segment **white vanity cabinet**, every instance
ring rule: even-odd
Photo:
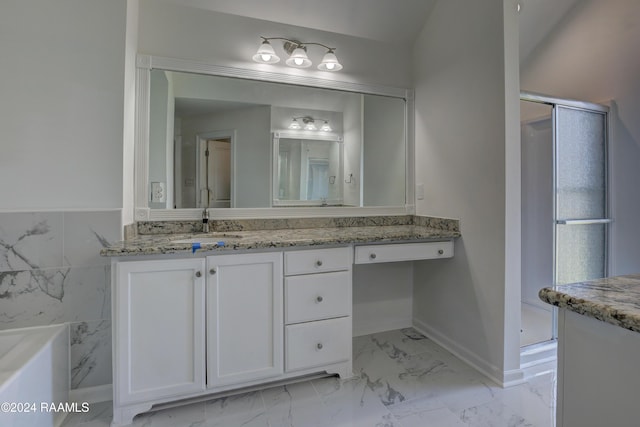
[[[341,248],[306,250],[285,253],[285,371],[289,373],[319,369],[338,374],[343,378],[352,376],[352,276],[353,248]]]
[[[231,384],[243,383],[280,376],[283,372],[283,323],[282,292],[283,287],[282,252],[207,256],[207,302],[207,388],[212,389]]]
[[[114,350],[114,425],[127,424],[135,414],[150,409],[152,401],[164,400],[201,392],[205,389],[205,363],[204,356],[205,334],[205,263],[203,259],[174,259],[164,260],[118,262],[114,266],[113,342]]]
[[[131,424],[134,416],[151,409],[153,405],[203,396],[316,373],[336,373],[343,377],[352,377],[352,278],[353,247],[342,248],[225,254],[202,257],[136,261],[113,260],[113,325],[114,359],[113,384],[114,390],[113,427]]]

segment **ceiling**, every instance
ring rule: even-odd
[[[271,0],[161,0],[170,3],[236,15],[352,36],[394,43],[412,43],[417,37],[437,0]]]
[[[286,24],[357,37],[393,43],[414,43],[428,17],[438,0],[321,0],[236,0],[160,0],[169,3]],[[528,56],[545,37],[577,3],[584,0],[518,0],[522,7],[520,17],[521,61]]]

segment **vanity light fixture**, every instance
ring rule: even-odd
[[[321,119],[308,116],[302,116],[300,117],[293,117],[291,123],[287,128],[294,130],[298,130],[302,129],[310,131],[315,131],[319,130],[323,132],[331,132],[332,130],[329,124],[328,120]],[[315,123],[316,120],[323,121],[323,125],[318,129]],[[304,129],[300,123],[299,119],[303,121]]]
[[[252,57],[254,61],[261,63],[274,64],[280,61],[269,40],[284,40],[283,48],[289,56],[285,61],[286,65],[296,68],[307,68],[311,66],[312,62],[307,55],[307,46],[314,45],[321,46],[327,50],[322,60],[317,68],[322,71],[340,71],[343,67],[339,62],[335,54],[335,49],[318,42],[303,42],[282,37],[268,37],[260,36],[263,41],[254,56]]]

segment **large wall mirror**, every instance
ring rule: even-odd
[[[384,88],[212,66],[199,63],[138,55],[138,80],[136,158],[136,219],[192,219],[205,207],[222,217],[245,216],[259,211],[261,216],[276,216],[285,210],[324,207],[356,213],[356,208],[373,210],[379,208],[400,213],[406,211],[412,196],[411,170],[407,166],[410,153],[408,112],[412,107],[411,90]]]

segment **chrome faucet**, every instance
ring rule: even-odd
[[[208,233],[209,231],[209,216],[207,208],[206,207],[203,209],[202,216],[202,224],[203,224],[202,228],[202,232],[204,233]]]

